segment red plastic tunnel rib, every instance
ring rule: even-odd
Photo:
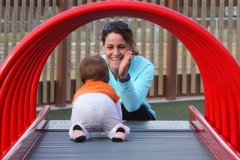
[[[0,146],[1,158],[9,149],[36,117],[36,98],[39,79],[44,65],[52,51],[60,41],[70,33],[79,27],[85,24],[95,20],[111,16],[126,16],[139,18],[148,20],[163,27],[172,33],[188,48],[195,60],[199,68],[203,81],[205,93],[205,118],[214,129],[228,141],[231,146],[238,152],[240,152],[240,108],[236,105],[240,104],[240,68],[238,63],[224,46],[214,36],[201,26],[187,17],[181,14],[167,8],[149,3],[132,1],[107,1],[103,2],[97,2],[81,6],[68,10],[53,17],[36,28],[24,38],[21,41],[10,53],[0,67],[0,84],[1,88],[0,101]],[[17,124],[17,129],[12,126]]]

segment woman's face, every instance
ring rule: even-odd
[[[112,70],[118,70],[121,62],[126,52],[131,50],[129,45],[128,45],[120,34],[113,32],[108,34],[105,41],[105,45],[103,47],[104,53],[105,51],[106,58],[108,62],[111,69]]]

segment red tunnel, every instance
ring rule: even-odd
[[[149,3],[132,1],[117,1],[111,2],[97,2],[77,7],[61,13],[51,18],[36,28],[20,41],[20,42],[8,55],[0,67],[0,125],[0,149],[1,155],[4,155],[29,126],[33,122],[36,117],[36,101],[39,78],[44,65],[54,48],[71,32],[85,24],[95,20],[111,16],[126,16],[144,19],[152,22],[161,26],[172,33],[185,45],[192,55],[198,66],[203,80],[205,97],[205,112],[204,117],[208,122],[229,144],[239,155],[240,147],[240,65],[222,43],[218,40],[202,26],[183,15],[167,8]]]

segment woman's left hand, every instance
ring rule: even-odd
[[[96,52],[95,55],[96,56],[102,57],[102,55],[98,52]]]
[[[128,74],[128,70],[131,58],[132,58],[133,54],[133,52],[129,51],[127,51],[122,61],[121,62],[120,66],[119,67],[119,76],[121,79],[125,79],[126,78]]]

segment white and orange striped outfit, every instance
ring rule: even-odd
[[[112,138],[118,128],[121,126],[125,129],[126,137],[130,134],[130,128],[122,124],[122,114],[120,102],[120,97],[116,93],[114,89],[108,84],[101,81],[87,81],[75,94],[72,103],[73,105],[69,133],[71,139],[72,137],[73,126],[77,124],[81,126],[87,139],[91,139],[91,129],[103,130],[110,139]]]

